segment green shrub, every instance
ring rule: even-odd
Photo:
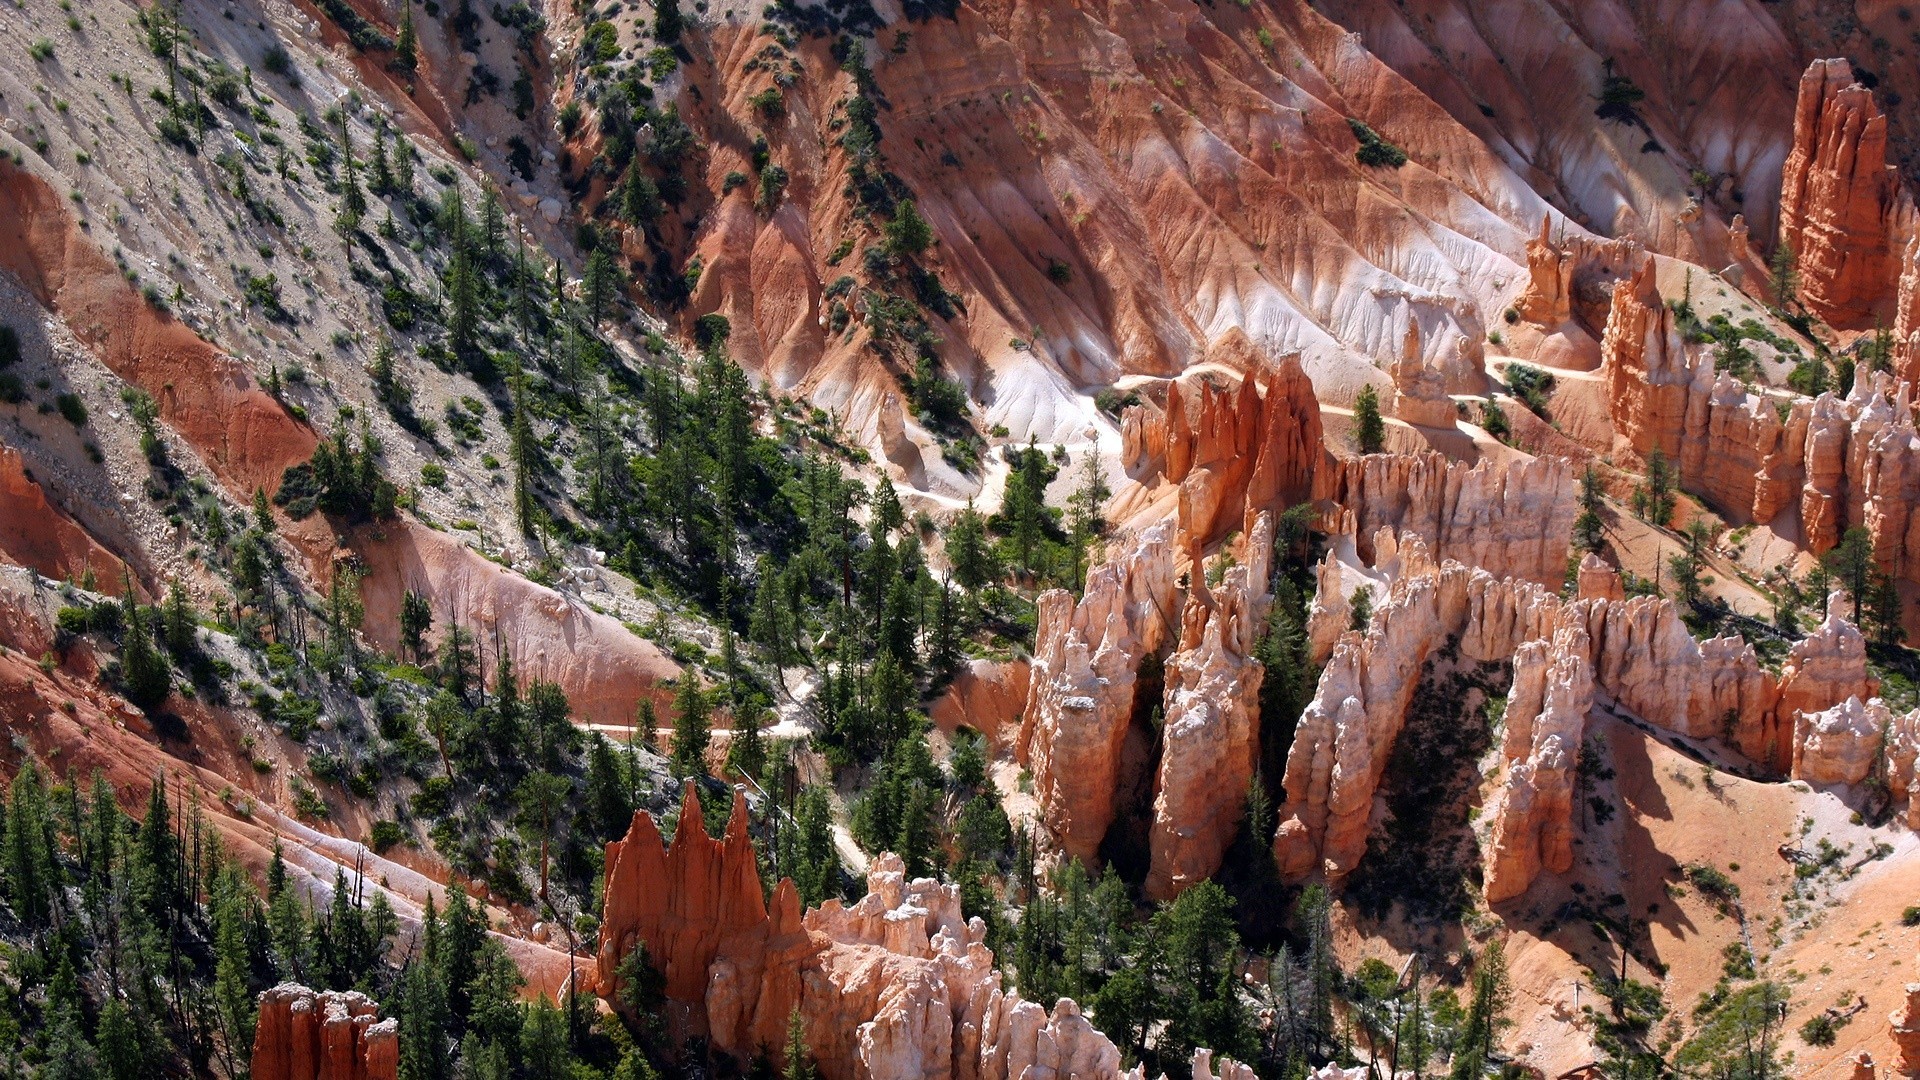
[[[1353,118],[1348,118],[1348,124],[1360,145],[1356,152],[1356,160],[1367,167],[1384,167],[1397,169],[1407,163],[1408,158],[1405,152],[1385,139],[1364,122]]]
[[[70,393],[62,393],[56,397],[56,406],[63,418],[76,427],[84,426],[88,421],[88,414],[85,404],[77,395]]]

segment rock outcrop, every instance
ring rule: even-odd
[[[1877,697],[1863,703],[1859,697],[1853,696],[1822,711],[1796,713],[1791,776],[1813,784],[1855,784],[1867,779],[1881,753],[1885,731],[1891,722],[1891,713]]]
[[[1561,632],[1579,631],[1595,695],[1654,725],[1694,738],[1723,738],[1739,752],[1780,772],[1791,767],[1793,716],[1782,712],[1782,687],[1747,643],[1736,637],[1695,640],[1671,601],[1655,597],[1563,599],[1543,587],[1454,562],[1435,563],[1418,537],[1395,537],[1383,529],[1373,542],[1377,557],[1371,569],[1338,567],[1336,551],[1322,566],[1307,633],[1310,644],[1334,640],[1313,701],[1305,708],[1288,755],[1274,853],[1282,874],[1297,878],[1319,871],[1336,880],[1350,873],[1363,855],[1376,792],[1428,652],[1454,640],[1462,657],[1475,662],[1509,662],[1526,642],[1559,642]],[[1806,678],[1797,680],[1796,699],[1818,712],[1837,703],[1819,694],[1853,684],[1843,648],[1828,643],[1805,651]],[[1345,631],[1349,575],[1359,575],[1377,586],[1372,619],[1364,631]],[[1538,836],[1532,804],[1509,827],[1517,852],[1511,868],[1529,868],[1527,836]],[[1539,748],[1534,720],[1527,739],[1509,746],[1508,761],[1527,762]],[[1542,769],[1532,768],[1527,780],[1537,790]],[[1847,629],[1833,628],[1829,639],[1847,641]]]
[[[1593,670],[1588,658],[1590,643],[1584,629],[1574,626],[1557,631],[1552,640],[1523,643],[1515,653],[1501,751],[1508,767],[1493,811],[1490,850],[1485,865],[1485,896],[1491,904],[1523,894],[1542,870],[1563,874],[1572,867],[1572,813],[1576,767],[1593,694]]]
[[[1920,1073],[1920,983],[1910,983],[1905,986],[1905,1002],[1889,1016],[1890,1034],[1899,1052],[1894,1065],[1896,1070],[1909,1075]]]
[[[1589,552],[1583,556],[1577,570],[1576,599],[1599,599],[1621,601],[1625,599],[1624,584],[1619,572],[1594,553]]]
[[[1557,249],[1552,240],[1552,214],[1542,215],[1539,234],[1526,242],[1526,258],[1530,281],[1515,306],[1522,319],[1544,327],[1555,327],[1571,318],[1574,262],[1573,254]]]
[[[1362,558],[1373,558],[1372,539],[1382,529],[1420,536],[1437,560],[1453,559],[1503,577],[1516,577],[1558,588],[1565,578],[1573,524],[1578,514],[1573,463],[1561,458],[1514,459],[1500,464],[1486,459],[1471,465],[1433,451],[1414,454],[1373,454],[1346,461],[1333,491],[1343,511],[1338,530],[1354,537]]]
[[[1392,367],[1394,394],[1391,405],[1392,414],[1403,422],[1419,426],[1452,429],[1457,425],[1458,413],[1455,404],[1447,392],[1447,381],[1444,372],[1428,365],[1421,353],[1418,325],[1409,322],[1401,354]]]
[[[737,789],[724,840],[709,837],[692,781],[688,781],[671,847],[664,845],[651,813],[637,812],[625,837],[607,844],[605,897],[598,962],[599,987],[607,996],[616,996],[622,980],[621,963],[643,942],[652,966],[664,977],[667,996],[679,1012],[668,1020],[690,1031],[707,1033],[716,1045],[731,1048],[783,1045],[789,1014],[801,998],[800,970],[815,948],[801,927],[799,896],[790,881],[782,881],[769,905],[763,895],[755,853],[747,831],[748,816],[743,789]]]
[[[294,983],[284,983],[261,993],[251,1069],[256,1080],[396,1080],[399,1060],[398,1020],[379,1020],[377,1004],[359,992],[315,991]]]
[[[1032,770],[1041,826],[1063,854],[1090,863],[1115,814],[1113,805],[1123,743],[1134,711],[1136,676],[1142,659],[1161,648],[1174,630],[1178,602],[1174,566],[1175,548],[1172,523],[1160,522],[1121,546],[1118,555],[1091,569],[1080,601],[1064,590],[1050,590],[1038,597],[1035,647],[1025,709],[1014,745],[1015,757]]]
[[[1904,812],[1907,825],[1912,829],[1920,829],[1920,708],[1894,717],[1887,733],[1885,743],[1889,787],[1895,810]]]
[[[1782,174],[1780,237],[1794,251],[1800,283],[1799,297],[1809,310],[1836,327],[1854,327],[1871,323],[1877,303],[1887,296],[1894,282],[1890,237],[1911,205],[1900,186],[1897,171],[1887,165],[1887,122],[1868,88],[1856,82],[1847,58],[1815,60],[1801,78],[1796,106],[1793,143]]]
[[[1313,497],[1315,481],[1326,459],[1318,401],[1298,358],[1290,355],[1269,366],[1252,359],[1242,361],[1253,365],[1234,387],[1221,388],[1205,377],[1170,382],[1165,412],[1146,404],[1131,406],[1122,415],[1123,459],[1134,478],[1149,484],[1156,473],[1179,486],[1179,526],[1190,545],[1209,546],[1253,512],[1282,509]]]
[[[602,993],[615,993],[621,965],[642,940],[666,977],[666,995],[680,1022],[704,1022],[713,1047],[741,1057],[784,1047],[791,1010],[799,1009],[809,1048],[825,1080],[1017,1080],[1039,1076],[1122,1080],[1119,1050],[1066,998],[1049,1010],[1004,988],[980,920],[963,917],[958,887],[929,879],[907,880],[900,858],[884,853],[870,867],[865,895],[851,906],[834,899],[802,916],[791,881],[780,882],[770,908],[762,903],[740,796],[724,842],[706,837],[692,785],[688,786],[672,848],[664,847],[650,815],[641,811],[627,837],[610,845],[600,967]]]
[[[1702,497],[1731,523],[1775,523],[1786,513],[1789,536],[1796,516],[1801,545],[1816,555],[1833,547],[1850,526],[1867,528],[1879,567],[1902,581],[1920,582],[1920,440],[1911,413],[1911,385],[1881,373],[1862,374],[1844,398],[1827,393],[1810,400],[1777,392],[1753,393],[1731,377],[1716,374],[1709,352],[1690,353],[1659,294],[1649,265],[1616,290],[1602,349],[1617,451],[1644,457],[1658,447],[1676,463],[1681,487]]]
[[[1810,634],[1793,645],[1781,675],[1778,713],[1783,723],[1791,723],[1801,712],[1817,712],[1851,699],[1863,701],[1872,698],[1878,687],[1867,671],[1866,641],[1857,628],[1844,617],[1849,602],[1837,591],[1828,597],[1824,620]],[[1765,763],[1779,771],[1786,768],[1788,763],[1773,755]],[[1794,739],[1792,766],[1797,770],[1802,739]]]
[[[1227,568],[1220,585],[1210,588],[1197,570],[1184,613],[1179,649],[1167,660],[1162,754],[1153,809],[1147,895],[1167,899],[1216,872],[1239,825],[1258,754],[1260,714],[1259,691],[1265,669],[1253,656],[1271,598],[1268,585],[1274,526],[1272,514],[1261,513],[1244,533],[1233,564]]]

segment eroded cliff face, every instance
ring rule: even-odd
[[[738,790],[726,840],[711,840],[701,825],[698,799],[688,785],[673,843],[665,846],[649,813],[640,812],[626,837],[608,846],[605,926],[599,960],[602,994],[616,993],[620,966],[642,941],[664,977],[673,1018],[709,1035],[714,1048],[742,1057],[785,1047],[789,1014],[799,1009],[809,1049],[826,1080],[1019,1080],[1036,1076],[1122,1080],[1120,1051],[1084,1017],[1074,1000],[1062,998],[1049,1010],[1004,987],[980,920],[963,917],[957,885],[907,878],[898,856],[881,854],[869,869],[865,896],[851,905],[836,899],[802,914],[791,881],[779,883],[770,906],[762,902],[754,854],[744,830],[745,796]]]
[[[1078,603],[1066,590],[1050,590],[1038,597],[1035,646],[1026,706],[1014,745],[1015,756],[1032,770],[1041,826],[1063,855],[1090,863],[1114,816],[1122,747],[1135,710],[1136,675],[1145,657],[1160,650],[1177,626],[1179,597],[1174,574],[1174,530],[1171,522],[1161,522],[1124,545],[1113,559],[1089,569],[1085,591]]]
[[[1164,411],[1148,403],[1128,407],[1121,416],[1122,459],[1131,478],[1150,488],[1163,482],[1179,485],[1177,518],[1184,548],[1208,546],[1242,524],[1247,514],[1280,509],[1311,499],[1334,461],[1324,448],[1319,402],[1296,355],[1268,365],[1251,353],[1244,336],[1236,333],[1229,340],[1238,346],[1215,350],[1212,363],[1235,362],[1243,371],[1236,386],[1222,387],[1206,376],[1169,382]]]
[[[1781,681],[1774,679],[1747,643],[1733,636],[1695,641],[1670,600],[1644,596],[1620,601],[1598,567],[1586,567],[1591,594],[1569,602],[1535,584],[1453,562],[1435,563],[1420,540],[1383,531],[1375,537],[1373,567],[1341,567],[1336,551],[1323,563],[1308,629],[1309,643],[1334,641],[1325,668],[1288,754],[1274,855],[1283,874],[1297,879],[1318,872],[1335,881],[1348,875],[1363,856],[1376,793],[1428,653],[1452,642],[1468,661],[1512,664],[1516,683],[1509,709],[1519,709],[1501,750],[1508,767],[1493,821],[1490,895],[1505,899],[1525,890],[1542,867],[1563,866],[1561,841],[1567,837],[1565,771],[1576,766],[1584,702],[1602,700],[1655,725],[1696,740],[1717,738],[1766,768],[1785,773],[1796,759],[1796,712],[1824,710],[1870,687],[1858,633],[1831,607],[1829,623],[1794,655]],[[1378,588],[1367,628],[1346,632],[1348,582],[1359,578]]]
[[[1577,626],[1557,630],[1551,641],[1524,642],[1516,651],[1500,752],[1507,766],[1494,806],[1484,881],[1486,901],[1497,903],[1524,893],[1541,872],[1564,873],[1572,868],[1575,770],[1593,697],[1593,672],[1588,656],[1591,646],[1584,629]]]
[[[1577,507],[1574,464],[1563,458],[1516,458],[1501,462],[1485,459],[1471,465],[1434,451],[1415,454],[1373,454],[1345,460],[1334,493],[1343,512],[1339,531],[1354,538],[1364,559],[1374,557],[1373,538],[1382,529],[1421,537],[1433,556],[1484,568],[1498,576],[1518,577],[1556,588],[1564,581]]]
[[[1792,147],[1783,168],[1780,204],[1780,238],[1793,249],[1800,283],[1799,297],[1809,310],[1834,327],[1853,328],[1872,324],[1874,313],[1891,294],[1897,275],[1893,254],[1901,251],[1911,227],[1912,203],[1899,182],[1898,172],[1887,164],[1887,123],[1868,88],[1856,82],[1849,59],[1816,59],[1801,78],[1795,109]]]
[[[1259,751],[1261,663],[1254,659],[1254,649],[1265,628],[1274,527],[1273,515],[1262,512],[1247,531],[1219,585],[1210,588],[1198,573],[1183,614],[1180,644],[1166,664],[1163,742],[1150,838],[1151,864],[1145,888],[1150,897],[1166,899],[1215,874],[1240,822]]]
[[[394,1019],[379,1020],[377,1003],[359,992],[315,991],[293,983],[285,983],[261,993],[251,1071],[260,1080],[397,1080],[399,1053],[399,1022]]]

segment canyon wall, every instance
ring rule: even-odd
[[[1166,663],[1163,740],[1150,839],[1151,864],[1145,887],[1150,898],[1167,899],[1215,873],[1239,826],[1259,753],[1260,689],[1265,667],[1252,655],[1266,625],[1274,525],[1272,514],[1261,513],[1244,535],[1218,586],[1208,586],[1205,573],[1196,572],[1183,613],[1180,645]]]
[[[1431,451],[1413,454],[1373,454],[1345,460],[1332,492],[1343,511],[1338,530],[1353,537],[1363,558],[1373,557],[1372,538],[1383,529],[1419,536],[1438,560],[1451,559],[1484,568],[1497,576],[1516,577],[1558,589],[1565,577],[1574,521],[1578,514],[1574,464],[1563,458],[1520,458],[1498,463],[1487,458],[1470,465]]]
[[[1090,863],[1113,818],[1122,746],[1134,712],[1136,676],[1142,659],[1159,650],[1174,631],[1179,601],[1175,580],[1173,524],[1162,521],[1122,544],[1115,556],[1089,570],[1084,593],[1078,603],[1067,590],[1047,590],[1037,600],[1036,635],[1026,706],[1014,744],[1015,758],[1032,770],[1041,828],[1062,854]]]
[[[378,1007],[369,997],[357,992],[315,991],[293,983],[285,983],[261,993],[251,1071],[255,1080],[396,1080],[399,1057],[398,1020],[378,1018]]]
[[[1522,895],[1543,870],[1562,874],[1572,868],[1572,814],[1576,765],[1593,696],[1593,670],[1588,658],[1591,646],[1584,629],[1573,625],[1556,632],[1551,640],[1522,643],[1513,656],[1513,678],[1505,715],[1501,751],[1506,770],[1494,803],[1489,850],[1485,864],[1484,891],[1489,904]]]
[[[1751,647],[1735,636],[1696,641],[1670,600],[1646,596],[1626,599],[1598,566],[1584,566],[1582,598],[1568,602],[1540,586],[1449,561],[1437,564],[1417,537],[1397,537],[1384,530],[1375,537],[1372,568],[1341,566],[1337,551],[1323,561],[1307,634],[1313,651],[1333,642],[1315,696],[1304,711],[1288,755],[1274,853],[1283,875],[1297,879],[1318,872],[1335,881],[1351,873],[1364,853],[1374,799],[1429,652],[1451,644],[1467,661],[1514,663],[1516,723],[1502,747],[1508,768],[1501,806],[1493,816],[1492,894],[1518,896],[1539,870],[1557,865],[1568,805],[1560,786],[1578,751],[1580,703],[1600,698],[1658,727],[1695,739],[1720,738],[1743,755],[1777,772],[1792,768],[1796,716],[1871,690],[1857,633],[1830,603],[1828,622],[1796,648],[1779,680],[1766,670]],[[1357,578],[1383,587],[1365,630],[1348,630],[1348,583]]]
[[[1870,327],[1879,303],[1890,294],[1896,272],[1892,255],[1910,222],[1913,208],[1895,169],[1887,164],[1887,122],[1869,88],[1856,82],[1849,59],[1816,59],[1801,77],[1796,104],[1792,146],[1783,169],[1780,206],[1780,239],[1792,248],[1799,279],[1799,298],[1809,311],[1836,328]]]
[[[1184,539],[1205,547],[1241,525],[1247,512],[1282,509],[1313,498],[1315,481],[1330,459],[1323,447],[1320,408],[1312,386],[1295,355],[1268,366],[1250,354],[1244,338],[1236,335],[1240,348],[1217,347],[1209,356],[1210,362],[1244,365],[1245,374],[1229,389],[1204,376],[1169,382],[1164,411],[1148,403],[1127,407],[1121,416],[1122,458],[1130,476],[1148,486],[1160,480],[1179,485],[1178,523]]]
[[[1844,398],[1827,392],[1811,400],[1780,391],[1752,392],[1732,377],[1716,374],[1710,353],[1684,344],[1674,314],[1662,303],[1649,263],[1615,291],[1602,348],[1617,452],[1645,458],[1657,446],[1677,464],[1682,488],[1700,496],[1731,522],[1771,524],[1817,555],[1833,547],[1848,527],[1866,527],[1879,566],[1903,581],[1920,582],[1920,440],[1911,413],[1911,385],[1883,373],[1862,372]]]
[[[883,853],[870,865],[865,896],[851,905],[835,899],[802,914],[792,882],[783,879],[765,904],[746,822],[745,794],[738,788],[725,840],[713,840],[706,833],[692,784],[687,785],[672,845],[665,845],[650,813],[638,812],[626,837],[609,844],[599,975],[602,994],[617,995],[621,965],[641,942],[666,980],[670,1024],[708,1035],[714,1048],[746,1058],[763,1049],[778,1054],[785,1045],[789,1014],[798,1008],[810,1050],[825,1080],[1018,1080],[1040,1076],[1102,1080],[1140,1079],[1139,1069],[1123,1074],[1118,1048],[1089,1022],[1074,1001],[1062,998],[1050,1010],[1004,987],[981,920],[964,918],[957,886],[928,879],[907,880],[900,858]]]

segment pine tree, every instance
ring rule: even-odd
[[[1450,1080],[1480,1080],[1492,1055],[1497,1052],[1499,1032],[1510,1023],[1506,1016],[1512,993],[1501,943],[1496,940],[1489,944],[1475,966],[1471,982],[1472,996],[1461,1041],[1454,1054]]]
[[[1598,473],[1590,464],[1582,475],[1579,499],[1581,509],[1574,525],[1574,542],[1578,550],[1589,553],[1598,553],[1605,546],[1604,527],[1604,488]]]
[[[9,789],[5,834],[6,897],[16,918],[28,928],[37,929],[48,925],[52,915],[52,898],[57,872],[52,822],[48,814],[46,790],[37,767],[29,758],[23,764]]]
[[[838,852],[833,840],[831,807],[825,789],[811,784],[801,795],[796,817],[794,850],[791,857],[792,875],[804,906],[811,908],[840,893],[839,883],[840,869]]]
[[[410,74],[417,70],[417,36],[413,17],[412,0],[402,0],[402,16],[396,39],[396,65],[402,70]]]
[[[661,211],[658,188],[637,163],[630,167],[621,189],[620,203],[622,220],[637,228],[643,228],[657,220]]]
[[[999,572],[988,537],[984,517],[976,511],[970,499],[968,504],[955,518],[946,535],[946,551],[956,579],[966,590],[976,590],[999,579]]]
[[[727,769],[738,776],[759,781],[765,773],[767,756],[765,742],[762,730],[764,720],[758,709],[748,708],[742,716],[737,711],[733,723],[733,734],[728,747]]]
[[[1797,272],[1797,258],[1790,244],[1783,237],[1769,261],[1769,287],[1778,306],[1783,309],[1798,303],[1799,278]]]
[[[1821,564],[1843,587],[1852,601],[1853,617],[1856,624],[1860,623],[1864,605],[1872,603],[1877,569],[1871,536],[1864,527],[1856,526],[1847,529],[1843,534],[1840,543],[1821,557]]]
[[[781,1080],[817,1080],[818,1074],[805,1040],[805,1026],[799,1007],[794,1007],[789,1016],[786,1045]]]
[[[603,246],[598,248],[589,256],[583,283],[584,300],[591,323],[597,326],[607,320],[613,306],[626,287],[625,275],[612,253]]]
[[[931,226],[919,212],[913,199],[904,199],[897,205],[894,215],[882,229],[889,252],[896,257],[919,255],[930,246],[934,238]]]
[[[155,646],[153,633],[146,609],[137,603],[128,581],[124,601],[125,614],[120,663],[120,682],[129,701],[144,711],[152,711],[164,702],[171,690],[171,674],[168,662]]]
[[[657,0],[653,25],[653,34],[656,41],[664,45],[669,45],[678,41],[683,29],[684,23],[678,0]]]
[[[513,485],[516,520],[523,534],[531,535],[537,507],[533,487],[533,475],[537,465],[535,456],[536,451],[528,412],[524,373],[517,371],[513,374],[512,391],[512,417],[509,430],[510,441],[509,454],[513,469]]]
[[[1678,479],[1670,460],[1660,447],[1656,446],[1647,455],[1645,480],[1635,491],[1633,498],[1633,511],[1644,520],[1660,528],[1668,528],[1677,505],[1676,490]]]
[[[1384,447],[1385,435],[1385,424],[1380,409],[1378,393],[1375,387],[1370,383],[1362,386],[1355,398],[1353,411],[1355,439],[1361,453],[1366,454],[1380,453]]]
[[[706,776],[706,754],[711,740],[708,704],[705,695],[697,685],[697,677],[690,672],[682,674],[674,701],[675,720],[670,760],[673,775],[678,778]]]

